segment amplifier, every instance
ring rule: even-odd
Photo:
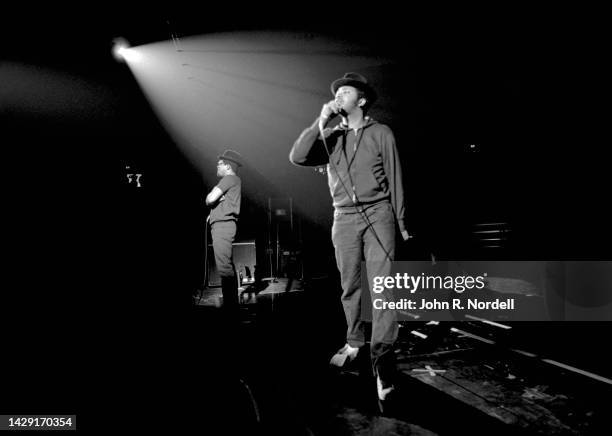
[[[237,274],[239,274],[242,285],[254,283],[255,279],[256,253],[256,246],[254,240],[247,240],[243,241],[238,241],[233,243],[233,260]],[[216,287],[221,286],[221,279],[218,273],[214,256],[213,245],[209,243],[207,257],[207,278],[208,276],[207,286],[212,287]]]

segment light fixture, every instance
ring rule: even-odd
[[[114,58],[119,61],[133,62],[140,61],[141,55],[136,48],[130,48],[129,42],[125,38],[120,37],[113,39],[113,46],[112,50]]]

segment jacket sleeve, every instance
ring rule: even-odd
[[[385,172],[389,185],[391,203],[401,232],[406,230],[405,215],[404,193],[401,164],[397,150],[394,136],[391,130],[387,128],[383,134],[381,142],[383,164]]]
[[[295,142],[290,152],[289,157],[290,162],[296,165],[303,166],[317,166],[326,164],[330,161],[325,148],[325,144],[321,136],[318,125],[319,119],[318,117],[314,123],[303,131]],[[323,131],[326,139],[329,137],[333,130],[328,128]],[[331,141],[326,145],[331,146]]]

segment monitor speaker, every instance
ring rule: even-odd
[[[233,243],[233,260],[237,273],[240,277],[241,285],[246,285],[255,282],[256,252],[256,248],[255,241],[250,240],[248,241],[241,241]],[[221,286],[221,279],[218,272],[214,256],[213,245],[209,244],[208,248],[207,263],[207,287],[216,287]]]

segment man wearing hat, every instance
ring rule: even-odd
[[[372,328],[370,355],[377,384],[379,400],[384,401],[394,388],[395,362],[393,348],[399,330],[394,310],[382,310],[371,307],[361,307],[361,274],[362,262],[366,262],[368,280],[370,287],[374,276],[390,276],[395,253],[396,225],[405,241],[409,238],[404,221],[404,198],[401,167],[393,133],[388,126],[379,123],[365,114],[376,99],[376,93],[364,76],[356,73],[347,73],[330,85],[334,99],[323,105],[320,115],[311,126],[304,130],[294,144],[289,157],[292,163],[302,166],[314,166],[327,165],[328,182],[333,201],[334,215],[332,238],[343,291],[341,299],[348,327],[346,344],[332,357],[330,364],[341,368],[355,360],[365,342],[361,310],[369,310],[372,314]],[[340,114],[341,122],[332,128],[326,127],[331,118]],[[375,296],[388,300],[393,298],[389,290]]]
[[[241,179],[236,175],[238,167],[242,166],[240,154],[232,150],[226,150],[218,157],[217,168],[217,176],[221,178],[218,184],[206,195],[206,205],[212,208],[209,217],[216,266],[222,282],[223,306],[233,317],[237,315],[238,303],[238,291],[234,265],[232,259],[232,246],[236,233],[241,201]]]

